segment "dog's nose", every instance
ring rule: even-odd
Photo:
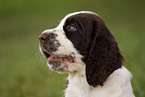
[[[40,42],[45,42],[48,37],[48,36],[45,32],[43,35],[42,33],[39,37]]]

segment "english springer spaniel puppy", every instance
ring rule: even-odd
[[[65,91],[65,97],[135,97],[133,93],[133,92],[130,80],[132,76],[130,72],[123,66],[122,65],[123,61],[123,57],[120,52],[118,45],[113,36],[106,26],[104,22],[100,17],[100,16],[93,12],[87,11],[79,11],[81,12],[76,12],[69,14],[63,18],[59,25],[56,28],[52,29],[45,30],[39,37],[40,43],[40,50],[43,55],[48,59],[48,63],[47,63],[50,69],[56,71],[60,73],[67,73],[69,74],[68,79],[68,83],[67,87]]]

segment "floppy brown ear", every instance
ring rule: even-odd
[[[86,63],[86,75],[89,86],[90,85],[96,87],[94,86],[100,85],[102,86],[104,81],[105,81],[110,74],[114,71],[119,68],[121,68],[122,63],[123,59],[122,55],[121,55],[117,44],[113,36],[105,25],[103,21],[104,20],[99,19],[94,22],[94,28],[92,34],[93,39],[92,40],[89,52],[88,57],[85,63]]]

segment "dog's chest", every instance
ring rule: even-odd
[[[85,77],[81,75],[76,75],[72,77],[67,78],[69,79],[69,83],[67,88],[65,92],[65,97],[89,97],[91,92],[91,88],[88,84]]]

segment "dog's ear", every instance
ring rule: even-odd
[[[92,34],[91,32],[93,39],[92,37],[90,48],[88,55],[88,56],[85,63],[86,63],[86,75],[88,84],[95,87],[95,86],[99,85],[103,86],[103,82],[107,79],[107,77],[117,69],[121,67],[123,59],[122,55],[120,53],[117,43],[114,38],[113,36],[105,25],[105,24],[102,19],[101,20],[98,16],[95,21],[94,19],[93,29]]]

